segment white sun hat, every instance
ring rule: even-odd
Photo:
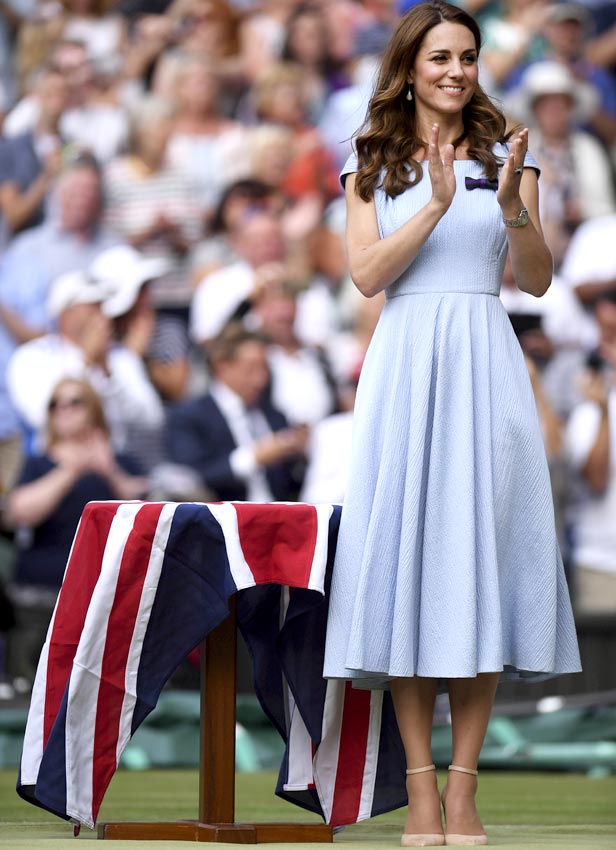
[[[119,245],[108,249],[97,256],[89,270],[92,277],[106,286],[110,294],[105,300],[103,306],[104,313],[111,318],[115,318],[128,312],[134,305],[143,285],[166,274],[171,269],[171,262],[164,258],[147,258],[134,248],[128,245]]]
[[[575,121],[582,124],[587,122],[598,109],[600,101],[599,94],[595,87],[576,79],[565,65],[555,61],[547,60],[531,64],[524,73],[516,90],[512,92],[506,103],[507,113],[527,123],[533,124],[532,106],[540,96],[552,94],[564,94],[570,97],[573,104]]]
[[[47,308],[51,318],[56,318],[68,308],[79,304],[90,303],[102,303],[109,297],[111,289],[103,282],[96,280],[82,270],[74,270],[60,275],[54,279],[50,287],[47,299]]]

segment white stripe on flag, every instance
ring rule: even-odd
[[[332,813],[338,763],[345,690],[345,681],[329,679],[327,685],[324,708],[321,742],[317,749],[314,760],[314,778],[317,791],[326,823],[330,821]]]
[[[333,511],[332,505],[328,504],[318,504],[314,505],[317,515],[317,538],[315,544],[308,589],[315,590],[324,595],[325,578],[328,555],[329,521]]]
[[[283,786],[285,790],[306,790],[313,782],[313,771],[312,764],[313,760],[312,741],[302,717],[291,695],[289,701],[290,725],[288,736],[288,772],[286,781]]]
[[[137,682],[140,658],[144,640],[157,591],[168,539],[177,504],[170,503],[163,505],[153,540],[148,566],[130,645],[126,664],[125,693],[121,711],[116,756],[118,765],[122,753],[131,736],[132,720],[137,697]]]
[[[383,690],[372,690],[370,697],[370,713],[365,758],[365,763],[357,821],[371,818],[378,763],[383,697]]]
[[[245,558],[241,547],[236,509],[230,502],[221,504],[208,504],[207,506],[211,513],[221,526],[225,540],[226,551],[233,580],[238,590],[255,586],[255,578]]]
[[[69,687],[66,723],[66,813],[93,829],[94,825],[92,810],[93,798],[93,758],[98,698],[102,663],[106,641],[109,616],[114,602],[115,592],[125,544],[133,528],[135,517],[143,505],[139,503],[120,504],[110,527],[102,562],[101,574],[92,595],[74,662]]]
[[[39,769],[43,754],[44,723],[47,682],[47,671],[49,651],[49,642],[53,629],[59,600],[62,591],[60,590],[47,632],[46,639],[40,655],[32,691],[23,743],[22,755],[20,767],[22,785],[32,785],[36,784]],[[66,572],[81,523],[81,516],[79,521],[71,546],[65,569]]]

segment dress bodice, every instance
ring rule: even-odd
[[[483,176],[483,164],[475,160],[455,160],[454,167],[456,178],[456,191],[450,207],[429,236],[411,265],[386,291],[387,299],[408,294],[444,292],[483,293],[498,296],[507,253],[506,231],[495,189],[485,188],[466,189],[465,177],[477,179]],[[379,231],[382,238],[396,230],[428,203],[431,196],[431,183],[427,163],[424,163],[423,176],[419,183],[392,199],[382,188],[375,189],[374,198]],[[343,175],[357,170],[357,160],[354,154],[346,163]],[[505,145],[497,145],[494,149],[498,156],[507,156]],[[534,158],[528,153],[524,166],[537,168]]]

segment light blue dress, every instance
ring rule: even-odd
[[[385,291],[387,298],[362,369],[355,410],[351,470],[343,509],[332,582],[324,672],[325,677],[354,679],[358,687],[381,688],[393,677],[473,677],[482,672],[502,671],[502,678],[543,678],[581,670],[571,605],[555,531],[549,474],[532,390],[523,355],[499,296],[507,249],[506,232],[494,189],[465,189],[465,176],[480,178],[484,168],[478,161],[454,161],[457,184],[454,200],[407,271]],[[396,230],[430,200],[431,186],[426,162],[421,182],[393,199],[377,188],[374,199],[381,238]],[[342,175],[358,170],[354,155],[346,163]],[[538,168],[530,154],[524,165]]]

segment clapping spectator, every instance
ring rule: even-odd
[[[33,680],[36,663],[44,638],[45,631],[63,576],[72,543],[83,508],[90,500],[133,499],[141,497],[147,492],[147,480],[139,475],[135,464],[130,458],[114,454],[100,398],[87,382],[69,377],[54,386],[47,402],[45,417],[45,442],[43,453],[28,457],[17,485],[8,497],[7,521],[17,529],[18,553],[10,594],[15,607],[17,626],[10,636],[9,659],[12,675]]]
[[[12,356],[7,369],[7,384],[12,401],[23,422],[36,434],[44,427],[47,408],[54,387],[63,376],[87,379],[101,396],[114,447],[118,451],[133,451],[138,455],[139,443],[137,437],[131,445],[131,435],[145,428],[156,430],[161,428],[163,421],[163,408],[157,393],[149,379],[142,359],[133,351],[113,340],[111,321],[102,313],[101,304],[111,294],[108,288],[89,277],[85,272],[75,271],[60,276],[53,281],[48,300],[48,310],[57,323],[57,332],[48,333],[20,346]]]

